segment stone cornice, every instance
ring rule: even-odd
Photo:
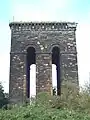
[[[73,52],[67,51],[68,52],[62,51],[60,52],[61,56],[63,54],[72,54],[76,55],[77,53],[78,52],[72,51]],[[10,54],[27,54],[27,52],[10,52]],[[52,52],[36,52],[36,54],[52,54]]]
[[[13,30],[19,31],[24,30],[36,30],[34,31],[43,30],[69,30],[67,29],[72,30],[76,30],[77,24],[78,23],[72,22],[11,22],[9,25],[12,31]]]

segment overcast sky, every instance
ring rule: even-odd
[[[84,81],[88,81],[89,80],[90,64],[90,22],[90,0],[3,0],[1,1],[0,2],[0,81],[2,81],[2,83],[5,89],[5,92],[8,92],[9,80],[9,65],[10,61],[9,57],[10,49],[10,35],[9,22],[16,21],[71,21],[71,22],[73,21],[78,23],[76,35],[77,45],[78,59],[79,77],[80,85],[84,85]]]

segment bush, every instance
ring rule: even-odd
[[[7,104],[8,104],[8,98],[7,98],[5,93],[4,92],[3,87],[0,82],[0,108],[1,108]]]
[[[20,106],[14,105],[15,106],[10,109],[12,110],[8,109],[7,111],[1,109],[0,112],[0,120],[60,120],[90,120],[90,97],[89,93],[85,91],[79,92],[78,89],[74,83],[69,83],[65,82],[67,83],[63,83],[62,93],[61,96],[51,96],[47,93],[43,92],[44,93],[39,93],[36,98],[32,98],[31,101],[31,103],[24,105]]]
[[[84,112],[80,111],[79,112],[77,111],[71,110],[67,108],[63,108],[62,106],[62,109],[53,108],[49,106],[47,108],[47,102],[45,106],[45,104],[38,104],[40,103],[36,104],[34,103],[32,104],[24,107],[22,106],[18,106],[17,108],[17,106],[13,108],[10,110],[0,110],[0,120],[90,120],[90,114],[88,114],[85,110]]]
[[[79,92],[79,88],[77,87],[75,83],[67,82],[63,83],[63,84],[61,96],[50,96],[49,94],[45,93],[39,93],[37,97],[36,103],[39,104],[41,104],[47,106],[47,108],[51,108],[62,109],[66,109],[80,111],[86,111],[90,112],[90,96],[88,92],[86,91]]]

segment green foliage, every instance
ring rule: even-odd
[[[3,87],[0,82],[0,107],[1,109],[4,105],[8,104],[8,98],[7,98],[5,93],[4,92]]]
[[[72,110],[66,109],[67,108],[61,109],[51,108],[51,107],[49,108],[48,106],[48,108],[44,105],[43,104],[39,104],[35,105],[36,104],[33,104],[29,105],[25,107],[19,106],[21,107],[15,107],[11,110],[0,110],[0,120],[60,120],[58,119],[63,120],[90,120],[90,114],[88,114],[87,112],[83,112],[82,114],[82,111],[80,112]]]
[[[5,110],[1,109],[0,112],[0,120],[90,120],[90,95],[85,91],[79,92],[78,89],[75,84],[65,82],[63,85],[61,96],[51,96],[47,93],[39,93],[36,98],[32,98],[30,103],[22,105],[23,106],[13,105],[11,109]]]

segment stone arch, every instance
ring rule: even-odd
[[[29,48],[34,48],[36,53],[36,46],[32,44],[29,44],[25,46],[26,53],[28,49]]]
[[[51,54],[54,47],[58,47],[60,50],[60,44],[56,43],[54,44],[52,44],[48,46],[48,50]]]
[[[39,46],[40,45],[34,44],[25,44],[23,48],[24,48],[24,52],[27,52],[27,49],[30,47],[36,48],[35,49],[36,52],[40,52],[41,50]]]
[[[60,49],[60,53],[63,51],[65,51],[65,46],[64,46],[60,43],[54,43],[48,46],[48,52],[51,53],[52,53],[52,49],[55,47],[58,47]]]

